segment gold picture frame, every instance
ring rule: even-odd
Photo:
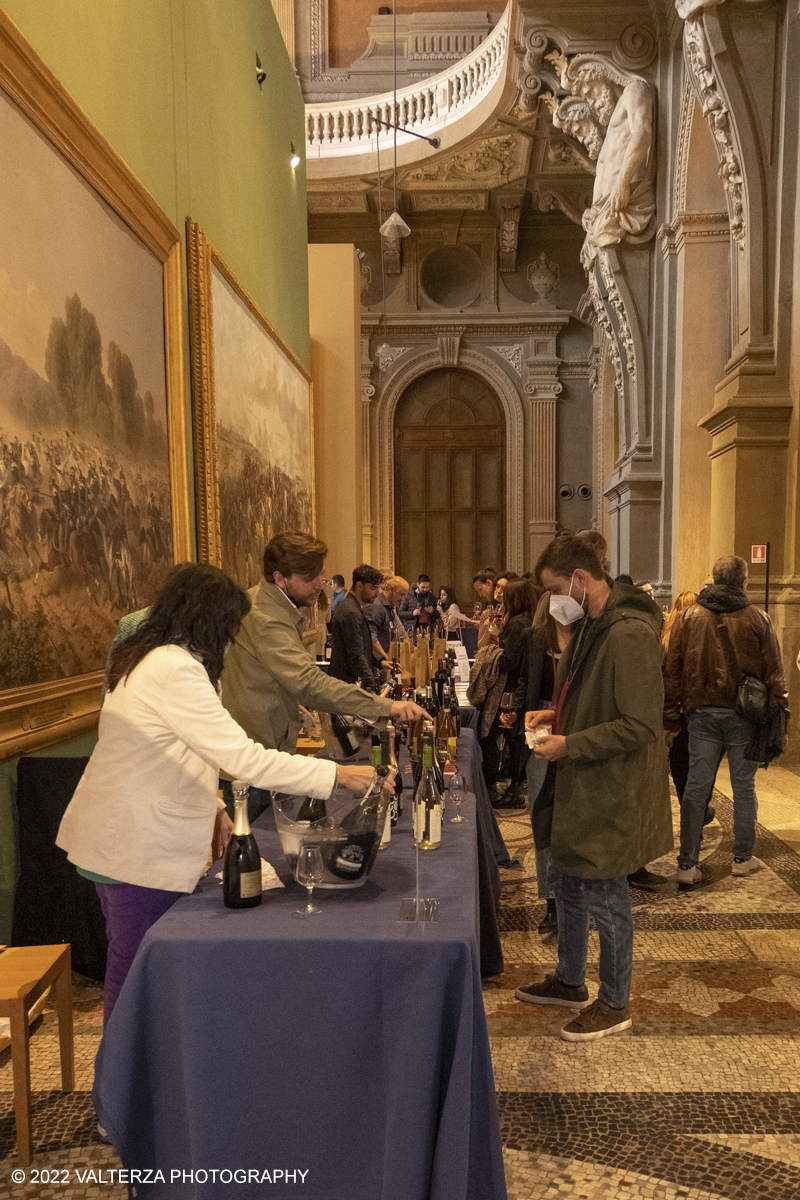
[[[238,302],[263,336],[263,352],[280,363],[285,380],[287,371],[294,374],[295,401],[307,397],[307,457],[305,475],[309,501],[297,500],[295,511],[307,509],[307,518],[289,523],[302,523],[313,533],[315,526],[313,438],[314,419],[311,374],[232,272],[198,224],[188,217],[186,225],[191,361],[197,541],[199,559],[227,569],[242,586],[250,586],[258,580],[244,577],[241,565],[237,571],[233,555],[227,561],[223,519],[221,515],[217,380],[213,288],[215,270],[227,290],[231,302]]]
[[[183,268],[180,233],[7,17],[0,10],[0,90],[44,138],[48,149],[72,168],[160,264],[163,280],[166,422],[173,557],[175,562],[192,558],[192,540],[189,508],[182,314],[182,288]],[[0,691],[0,760],[18,756],[90,730],[98,721],[102,669]]]

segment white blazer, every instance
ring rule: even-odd
[[[123,882],[164,890],[192,892],[207,861],[216,816],[219,769],[262,788],[327,798],[335,787],[336,764],[266,749],[250,740],[221,704],[202,663],[182,647],[172,645],[155,648],[107,695],[99,721],[99,740],[61,822],[56,841],[77,867]]]

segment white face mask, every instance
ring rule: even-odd
[[[569,592],[567,596],[550,594],[549,609],[551,615],[555,620],[564,625],[570,625],[585,617],[585,612],[582,604],[571,596],[572,581],[571,579]],[[585,600],[586,592],[584,587],[583,599]]]

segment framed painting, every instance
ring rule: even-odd
[[[198,542],[198,557],[222,567],[244,588],[253,586],[261,579],[263,547],[276,532],[291,528],[314,531],[313,458],[313,417],[310,375],[228,268],[200,227],[189,219],[187,229],[190,328]]]
[[[149,604],[171,564],[191,556],[186,445],[181,302],[182,256],[178,231],[0,10],[0,422],[0,757],[9,758],[90,729],[97,719],[103,666],[119,616]]]

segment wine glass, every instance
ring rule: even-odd
[[[508,714],[515,712],[514,692],[504,692],[501,699],[500,708],[502,714]]]
[[[479,600],[474,603],[473,609],[473,616],[475,620],[480,617],[482,610],[482,605]]]
[[[301,917],[318,914],[322,911],[321,907],[313,903],[312,896],[313,888],[323,881],[323,861],[320,847],[315,844],[303,844],[300,849],[295,870],[295,877],[298,883],[306,887],[308,892],[308,900],[305,906],[295,911],[292,915]]]
[[[466,788],[464,776],[457,772],[451,777],[449,792],[449,799],[456,805],[457,815],[451,819],[451,823],[466,823],[467,819],[460,814],[460,806],[464,799],[466,792]]]

